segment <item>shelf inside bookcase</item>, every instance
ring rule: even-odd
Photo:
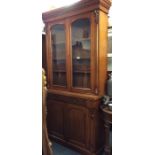
[[[73,73],[79,73],[86,74],[90,74],[90,71],[73,71]]]
[[[64,70],[53,70],[53,72],[60,73],[66,73],[66,71]]]
[[[57,43],[53,43],[53,46],[57,45],[55,46],[60,45],[65,45],[67,43],[63,42],[55,42]]]
[[[76,62],[80,62],[78,63],[82,62],[90,62],[90,58],[74,58],[73,60],[74,64]],[[83,64],[84,63],[82,63],[82,64]]]
[[[85,88],[90,88],[90,71],[89,73],[83,72],[73,72],[74,77],[73,81],[73,85],[74,87]]]
[[[62,86],[66,86],[67,83],[66,78],[66,72],[63,72],[63,70],[59,71],[61,70],[54,70],[53,73],[53,84],[56,85]],[[61,71],[62,71],[62,72],[61,73]]]
[[[75,38],[71,41],[74,42],[86,41],[90,41],[90,38]]]
[[[56,58],[51,59],[54,61],[58,61],[65,62],[66,60],[67,59],[63,59],[57,58],[59,59]]]

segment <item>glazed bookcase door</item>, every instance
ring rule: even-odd
[[[51,58],[51,68],[52,74],[51,79],[51,83],[53,87],[67,87],[67,77],[66,60],[66,37],[65,24],[56,24],[51,26]]]
[[[92,64],[91,59],[92,61],[92,53],[93,51],[91,43],[92,41],[92,31],[91,16],[89,15],[87,16],[86,14],[86,16],[78,18],[73,19],[70,24],[71,28],[71,57],[72,61],[71,68],[72,74],[71,72],[72,80],[72,89],[75,90],[83,90],[87,92],[89,92],[91,91],[93,86],[92,85]]]

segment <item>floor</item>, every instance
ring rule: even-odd
[[[82,155],[80,153],[76,152],[75,151],[61,145],[57,143],[53,142],[52,144],[53,148],[52,146],[53,152],[53,154],[56,155]]]
[[[52,146],[53,152],[53,154],[56,155],[82,155],[82,154],[70,149],[63,146],[57,143],[53,142],[52,144],[53,148]],[[102,155],[104,155],[103,153]]]
[[[54,155],[82,155],[82,154],[75,151],[66,147],[64,147],[64,146],[54,142],[52,142],[52,146],[53,152]],[[110,139],[110,144],[112,147],[112,132],[110,132],[110,136],[109,139],[110,137],[109,141]],[[104,153],[100,154],[103,155],[104,155]]]

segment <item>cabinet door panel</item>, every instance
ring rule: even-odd
[[[89,18],[86,18],[82,19],[78,19],[71,23],[71,33],[72,43],[71,41],[72,47],[72,86],[76,88],[90,88],[91,86],[91,78],[90,80],[91,74],[90,69],[91,61],[90,63],[91,51],[91,45],[90,33],[91,29],[90,24],[90,20]]]
[[[68,105],[65,109],[65,123],[66,121],[65,128],[65,135],[68,141],[74,144],[82,147],[86,147],[87,145],[87,138],[88,138],[87,134],[88,128],[87,130],[88,124],[87,126],[88,121],[87,110],[85,108],[72,105]]]
[[[63,24],[56,24],[51,27],[51,44],[52,52],[52,85],[59,86],[61,86],[66,87],[67,85],[66,62],[66,38],[65,25]]]
[[[52,101],[48,101],[47,108],[48,109],[47,116],[47,124],[48,132],[51,134],[53,134],[59,137],[63,137],[63,104],[60,102]]]

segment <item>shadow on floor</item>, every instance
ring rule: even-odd
[[[53,152],[54,155],[82,155],[82,154],[75,151],[64,146],[54,142],[52,142],[52,146]],[[104,155],[103,153],[102,155]]]
[[[54,155],[81,155],[81,154],[75,151],[63,146],[64,145],[61,145],[57,143],[53,142],[52,145],[52,147]]]

